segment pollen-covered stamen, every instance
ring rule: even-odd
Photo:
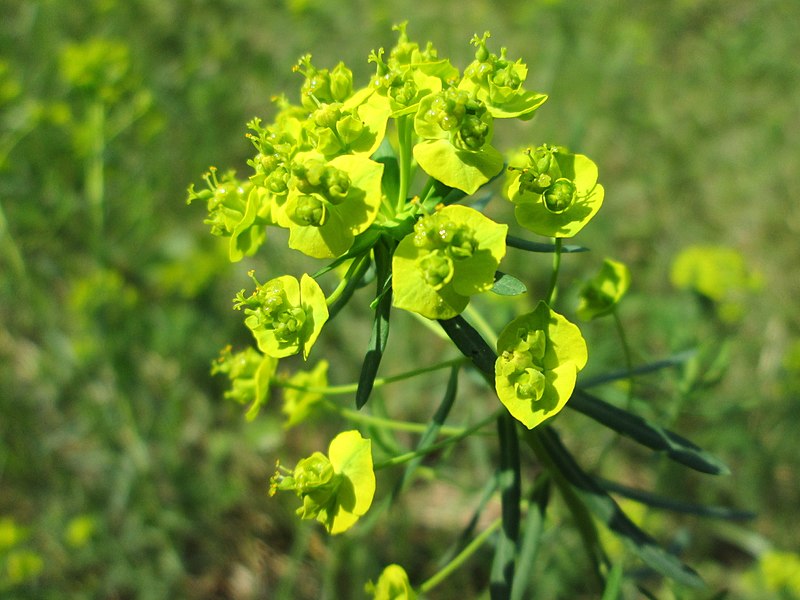
[[[576,194],[576,188],[573,182],[565,178],[561,178],[556,181],[549,187],[545,190],[543,195],[545,206],[549,211],[557,214],[562,213],[566,210],[573,204]]]
[[[439,250],[436,250],[420,258],[417,264],[423,275],[423,280],[437,291],[449,283],[452,279],[454,272],[453,260],[445,253]]]

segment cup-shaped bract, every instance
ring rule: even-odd
[[[369,582],[365,587],[365,591],[370,594],[376,600],[416,600],[417,596],[410,584],[407,573],[400,565],[392,564],[384,568],[376,583]]]
[[[370,440],[362,437],[357,430],[340,433],[331,441],[327,457],[318,451],[299,462],[291,474],[277,473],[271,478],[270,489],[271,496],[279,490],[293,490],[301,500],[303,505],[296,512],[302,519],[316,519],[332,534],[342,533],[354,525],[370,508],[376,488]]]
[[[395,251],[392,262],[393,302],[396,307],[414,312],[431,319],[447,319],[455,316],[465,309],[471,295],[487,291],[492,287],[496,270],[506,251],[506,225],[496,223],[475,209],[452,204],[418,220],[413,231],[402,240]]]
[[[598,171],[594,162],[584,155],[570,153],[560,148],[543,147],[530,154],[530,164],[526,167],[519,169],[515,179],[508,188],[509,199],[515,204],[515,217],[521,226],[540,235],[557,238],[568,238],[577,234],[591,219],[601,207],[604,196],[604,187],[597,183]]]
[[[293,171],[293,184],[286,203],[276,217],[278,224],[290,230],[289,246],[315,258],[334,258],[346,252],[351,246],[356,235],[366,230],[376,218],[381,202],[383,165],[361,155],[343,155],[326,162],[318,153],[309,152],[296,156]]]
[[[424,97],[420,102],[414,118],[415,133],[423,140],[414,146],[413,154],[419,165],[427,174],[447,185],[471,194],[503,169],[503,156],[490,144],[493,133],[493,118],[482,101],[469,92],[452,87]]]
[[[289,275],[281,276],[262,284],[258,284],[255,291],[248,297],[244,297],[244,291],[238,294],[236,300],[236,308],[243,308],[246,315],[245,324],[252,332],[261,351],[271,356],[279,358],[301,353],[306,359],[328,317],[328,311],[324,293],[314,279],[305,273],[300,281]]]
[[[515,418],[531,429],[558,413],[564,406],[574,390],[577,374],[585,365],[588,357],[586,344],[577,326],[550,308],[545,302],[541,301],[533,311],[512,320],[499,335],[497,343],[498,358],[495,364],[495,386],[498,397]]]
[[[611,313],[629,288],[630,282],[630,272],[625,264],[611,259],[606,258],[599,272],[582,287],[577,313],[581,319],[590,320]]]
[[[486,41],[490,36],[487,31],[482,38],[474,36],[471,43],[476,47],[475,59],[466,69],[458,87],[475,93],[477,97],[485,103],[490,114],[495,118],[518,118],[526,120],[531,118],[535,110],[547,100],[547,95],[523,89],[523,84],[527,76],[527,66],[519,59],[513,62],[506,57],[506,48],[501,48],[500,57],[488,51]]]

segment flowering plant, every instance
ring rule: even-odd
[[[298,516],[319,521],[333,535],[353,528],[371,507],[376,488],[374,471],[406,465],[405,478],[410,477],[421,457],[458,442],[493,422],[498,424],[499,453],[496,485],[503,513],[433,577],[413,587],[401,565],[390,565],[368,589],[377,598],[412,598],[435,587],[485,541],[495,539],[491,598],[523,597],[530,569],[520,554],[522,514],[546,514],[550,485],[557,487],[574,515],[601,585],[613,566],[595,529],[601,523],[652,569],[685,585],[700,585],[699,576],[635,525],[609,494],[609,485],[583,470],[556,433],[557,416],[566,406],[679,463],[704,473],[724,473],[724,465],[689,441],[591,393],[589,388],[681,363],[680,357],[636,367],[628,359],[625,370],[580,380],[579,375],[590,357],[579,327],[555,309],[562,255],[586,251],[562,241],[578,234],[600,210],[605,195],[593,160],[553,144],[539,144],[507,160],[494,145],[494,131],[506,121],[532,119],[548,96],[526,88],[527,65],[489,47],[489,33],[472,38],[476,57],[461,73],[429,43],[424,46],[410,40],[403,23],[394,48],[370,53],[376,72],[366,85],[356,88],[351,70],[341,62],[329,70],[316,67],[308,54],[294,68],[303,77],[297,104],[279,96],[274,121],[251,120],[249,137],[255,148],[247,180],[208,173],[204,190],[189,189],[189,199],[206,201],[212,234],[230,238],[229,255],[234,262],[257,253],[273,227],[288,230],[288,247],[324,263],[314,274],[278,274],[262,285],[254,277],[255,291],[234,299],[257,346],[232,355],[229,349],[214,370],[226,374],[233,384],[226,396],[251,405],[250,417],[266,402],[268,386],[285,388],[287,426],[297,426],[317,411],[332,411],[358,424],[425,432],[416,450],[395,453],[383,446],[374,459],[372,443],[356,429],[335,436],[326,455],[316,451],[289,470],[279,466],[269,492],[294,491],[301,501]],[[299,353],[305,360],[344,306],[367,283],[374,283],[373,328],[357,384],[329,387],[326,374],[335,361],[322,358],[312,370],[278,375],[277,361]],[[384,379],[376,377],[388,343],[392,313],[404,309],[441,330],[461,356]],[[362,410],[378,386],[440,369],[451,370],[446,392],[436,416],[428,426],[375,417]],[[485,379],[487,391],[498,398],[497,409],[469,428],[448,428],[443,422],[456,398],[459,370],[472,367]],[[598,276],[584,286],[577,314],[586,320],[614,311],[631,279],[623,263],[607,260]],[[499,270],[509,251],[551,254],[550,286],[536,298],[521,280]],[[485,294],[534,298],[497,335],[471,302]],[[501,223],[488,216],[493,180],[505,171],[508,177],[502,194],[512,203],[515,223]],[[519,440],[530,446],[542,468],[525,499]],[[657,506],[666,500],[614,484],[614,491]],[[539,241],[509,235],[512,226],[551,239]],[[355,411],[330,400],[335,395],[352,396]],[[537,544],[542,533],[532,530],[529,543]]]

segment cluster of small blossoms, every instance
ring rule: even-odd
[[[325,324],[370,276],[378,281],[375,301],[377,330],[387,333],[390,307],[410,311],[429,319],[446,320],[459,316],[475,295],[497,290],[500,263],[506,255],[509,225],[493,221],[470,196],[505,171],[506,159],[492,144],[495,127],[503,120],[532,118],[548,96],[525,88],[528,68],[519,60],[509,60],[505,47],[496,55],[488,47],[489,33],[472,38],[475,58],[461,73],[429,43],[423,47],[409,39],[404,25],[399,25],[397,43],[388,53],[382,48],[369,53],[376,72],[364,87],[355,87],[352,71],[341,62],[330,70],[316,67],[308,54],[294,68],[303,77],[297,104],[282,96],[275,99],[277,114],[269,125],[253,118],[248,136],[255,148],[249,179],[240,182],[231,172],[219,178],[213,169],[206,177],[207,190],[189,189],[189,200],[205,201],[212,234],[230,238],[229,257],[234,262],[257,253],[272,227],[287,229],[289,247],[313,258],[329,261],[314,275],[278,275],[262,284],[253,277],[256,290],[237,294],[234,307],[242,310],[257,347],[235,355],[229,351],[215,369],[232,379],[231,397],[251,405],[251,417],[263,402],[278,359],[299,354],[307,359]],[[498,338],[494,389],[507,410],[526,427],[533,428],[563,408],[587,359],[586,346],[577,327],[542,301],[534,310],[511,321]],[[599,210],[604,194],[591,159],[546,143],[527,151],[510,164],[504,194],[515,207],[516,226],[559,241],[577,234]],[[336,437],[327,456],[317,452],[298,463],[294,470],[281,469],[272,480],[271,491],[292,490],[302,499],[301,517],[320,521],[332,534],[347,530],[369,507],[375,489],[369,442],[353,431]],[[328,363],[322,360],[312,372],[301,372],[287,380],[287,426],[301,423],[323,396],[298,392],[301,386],[324,387]],[[374,375],[386,339],[376,337],[363,372]],[[319,282],[327,272],[342,276],[327,296]],[[607,285],[600,282],[594,288],[606,293]]]

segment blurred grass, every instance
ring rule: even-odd
[[[249,341],[229,300],[244,284],[245,267],[227,265],[223,247],[204,230],[202,206],[185,207],[185,187],[211,165],[246,172],[245,122],[255,115],[270,118],[274,93],[296,94],[299,78],[289,69],[305,51],[323,68],[344,60],[364,83],[369,49],[393,45],[392,24],[409,18],[409,33],[463,67],[471,57],[470,35],[485,31],[529,65],[529,86],[551,95],[533,122],[498,130],[499,145],[561,143],[596,160],[607,195],[604,210],[579,239],[593,254],[566,257],[563,281],[577,281],[595,271],[606,254],[630,264],[633,290],[620,309],[638,362],[704,343],[729,340],[729,366],[719,386],[690,390],[689,374],[651,378],[637,387],[637,409],[674,427],[731,463],[733,476],[709,483],[663,468],[624,444],[602,466],[607,475],[686,491],[686,497],[759,511],[752,528],[778,548],[799,552],[793,526],[800,494],[793,476],[800,466],[794,441],[800,380],[797,266],[800,262],[800,149],[794,132],[800,130],[799,4],[792,0],[639,2],[412,2],[221,1],[92,0],[78,6],[54,0],[7,0],[0,30],[0,514],[14,542],[0,548],[0,595],[12,598],[191,598],[320,597],[322,589],[350,598],[389,561],[405,561],[414,582],[425,577],[462,522],[444,517],[470,510],[482,478],[491,474],[494,449],[477,439],[466,447],[466,458],[442,470],[443,481],[413,488],[406,516],[393,511],[394,523],[348,540],[328,540],[292,517],[291,503],[265,499],[265,483],[277,455],[288,464],[314,440],[323,448],[326,433],[283,434],[275,407],[253,424],[243,424],[240,407],[221,403],[222,383],[208,376],[208,364],[226,342],[241,347]],[[764,280],[764,293],[747,297],[745,319],[734,325],[718,322],[690,295],[669,286],[669,264],[683,247],[699,242],[737,248]],[[747,590],[744,576],[762,542],[735,529],[649,517],[666,539],[684,526],[692,532],[690,555],[712,559],[702,570],[714,589]],[[555,522],[538,573],[541,597],[588,597],[566,524]],[[109,90],[88,88],[70,77],[62,61],[69,47],[103,39],[121,47]],[[368,314],[349,313],[350,326],[330,328],[318,351],[336,350],[338,384],[352,379],[368,336]],[[411,418],[436,405],[436,382],[383,392],[387,412]],[[594,372],[623,363],[612,325],[601,321],[585,326]],[[432,361],[446,348],[425,334],[407,340],[393,334],[394,359],[384,372],[406,368],[409,355]],[[595,428],[567,412],[560,427],[587,462],[597,457],[605,439]],[[275,238],[266,253],[249,264],[269,274],[296,263]],[[486,569],[462,573],[439,598],[470,596]],[[550,259],[543,257],[532,287],[545,286]],[[395,332],[419,328],[406,315],[398,316]],[[97,121],[98,98],[104,98],[103,121]],[[575,311],[566,293],[561,310]]]

